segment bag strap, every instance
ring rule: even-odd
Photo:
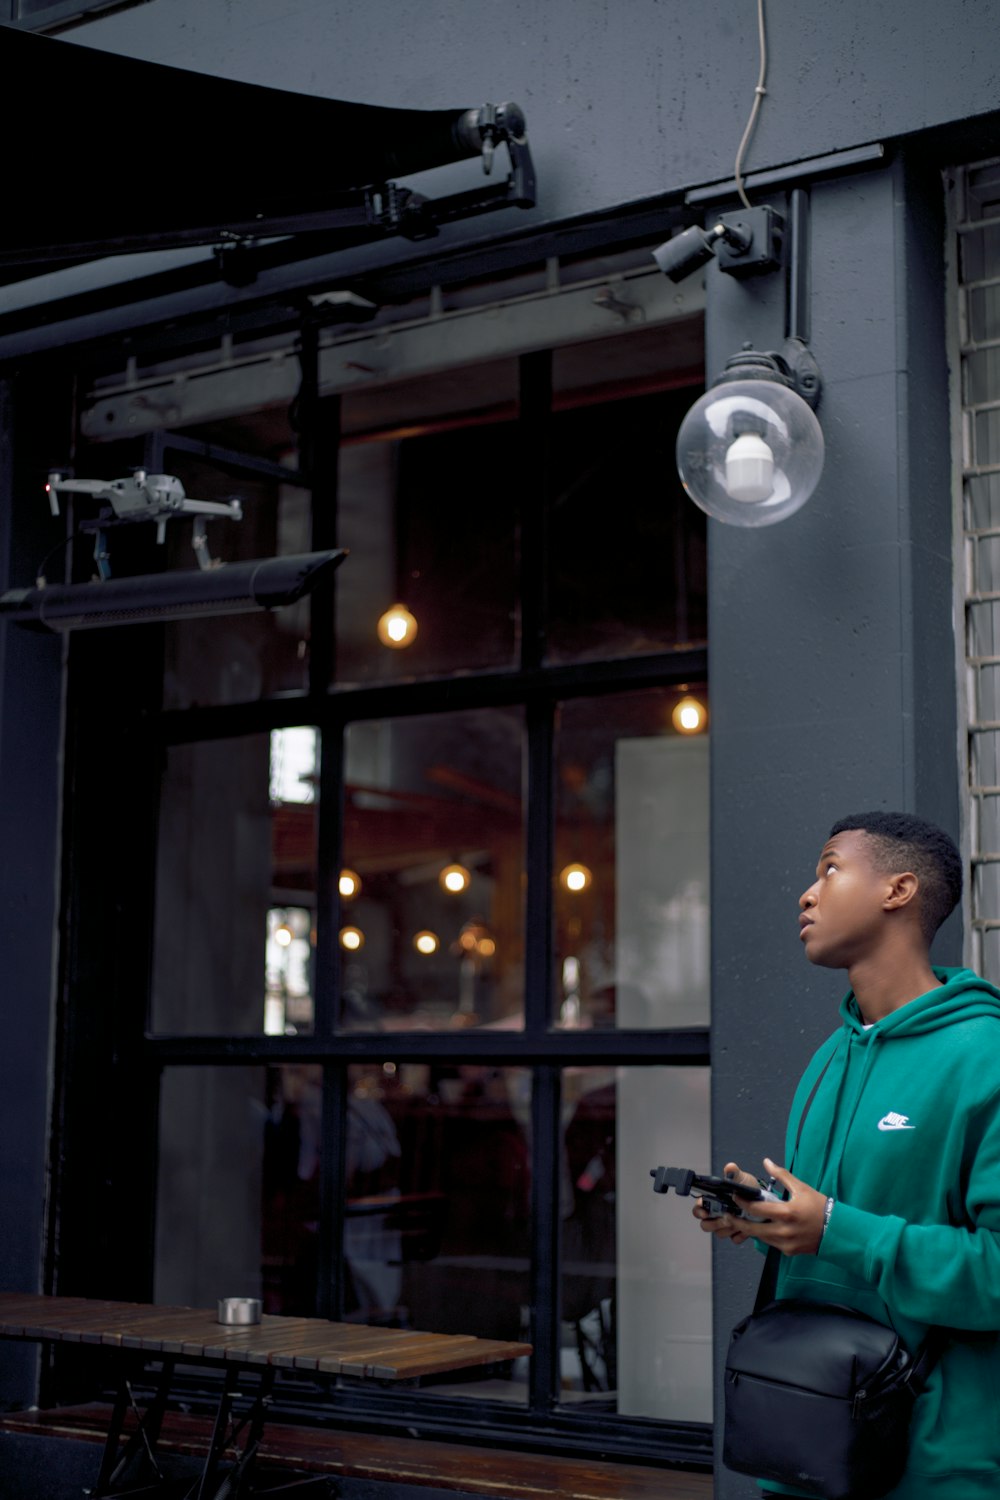
[[[780,1253],[774,1246],[768,1248],[753,1311],[757,1313],[766,1305],[775,1299]],[[805,1121],[823,1079],[832,1062],[836,1049],[836,1043],[834,1047],[815,1080],[801,1112],[798,1123],[796,1137],[791,1158],[794,1162],[800,1142]]]

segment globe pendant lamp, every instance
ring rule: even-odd
[[[717,520],[745,528],[768,526],[793,515],[811,496],[821,475],[824,455],[823,433],[813,408],[818,404],[821,387],[819,369],[804,340],[789,338],[780,352],[762,353],[748,347],[728,360],[720,379],[693,405],[679,428],[676,451],[678,468],[685,490],[700,508]]]

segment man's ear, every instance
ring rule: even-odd
[[[911,872],[904,872],[899,874],[895,874],[888,878],[889,889],[883,903],[884,909],[889,910],[897,910],[908,906],[916,896],[919,886],[918,876]]]

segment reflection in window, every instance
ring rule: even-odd
[[[530,1076],[523,1070],[474,1065],[400,1064],[389,1062],[351,1067],[347,1123],[347,1186],[344,1243],[347,1320],[506,1339],[523,1338],[528,1325],[530,1226]],[[520,1360],[516,1367],[448,1376],[445,1385],[461,1393],[525,1400],[527,1367]]]
[[[318,733],[311,727],[298,727],[273,733],[170,747],[161,784],[151,1016],[154,1031],[187,1035],[303,1032],[313,1029],[312,958],[316,879],[316,764]]]
[[[350,1029],[396,1029],[522,1025],[523,959],[521,765],[522,716],[519,710],[487,710],[351,726],[348,730],[344,828],[344,864],[360,884],[341,904],[343,1024]]]
[[[515,652],[516,616],[517,443],[509,423],[494,423],[432,434],[346,445],[341,449],[338,500],[338,543],[350,549],[350,566],[342,570],[336,585],[337,672],[342,682],[392,680],[457,670],[511,664]]]
[[[688,1206],[653,1195],[647,1167],[709,1160],[708,1077],[706,1068],[569,1068],[563,1073],[563,1136],[560,1181],[560,1376],[563,1401],[669,1420],[711,1421],[710,1248],[691,1220]]]
[[[706,518],[684,493],[677,475],[674,453],[677,429],[693,398],[690,388],[555,413],[552,423],[553,492],[550,535],[552,563],[549,582],[548,659],[558,661],[651,652],[704,641],[707,634]]]
[[[311,602],[308,597],[280,609],[232,615],[223,622],[212,618],[169,622],[164,628],[164,707],[172,708],[251,701],[289,691],[303,692],[308,684]],[[310,493],[299,485],[242,473],[232,474],[188,454],[168,450],[166,460],[192,499],[227,502],[238,497],[243,509],[242,520],[211,519],[206,528],[211,557],[229,562],[308,552],[311,548]],[[166,541],[170,568],[195,567],[190,523],[169,528]]]
[[[311,912],[300,907],[276,907],[269,910],[267,918],[264,1032],[270,1035],[294,1034],[303,1030],[311,1030],[314,1014],[311,967],[314,942]]]
[[[705,732],[678,732],[672,714],[683,695],[706,702],[704,691],[691,686],[682,690],[658,689],[564,703],[559,710],[556,747],[556,808],[554,889],[555,977],[554,1021],[561,1026],[671,1027],[706,1024],[708,1010],[708,738]]]

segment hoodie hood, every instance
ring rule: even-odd
[[[940,982],[940,986],[906,1003],[872,1026],[865,1023],[853,991],[849,993],[840,1004],[840,1014],[845,1027],[851,1032],[868,1035],[875,1033],[884,1038],[922,1035],[966,1019],[987,1015],[1000,1017],[1000,990],[970,970],[963,968],[943,968],[934,966],[933,972]]]

